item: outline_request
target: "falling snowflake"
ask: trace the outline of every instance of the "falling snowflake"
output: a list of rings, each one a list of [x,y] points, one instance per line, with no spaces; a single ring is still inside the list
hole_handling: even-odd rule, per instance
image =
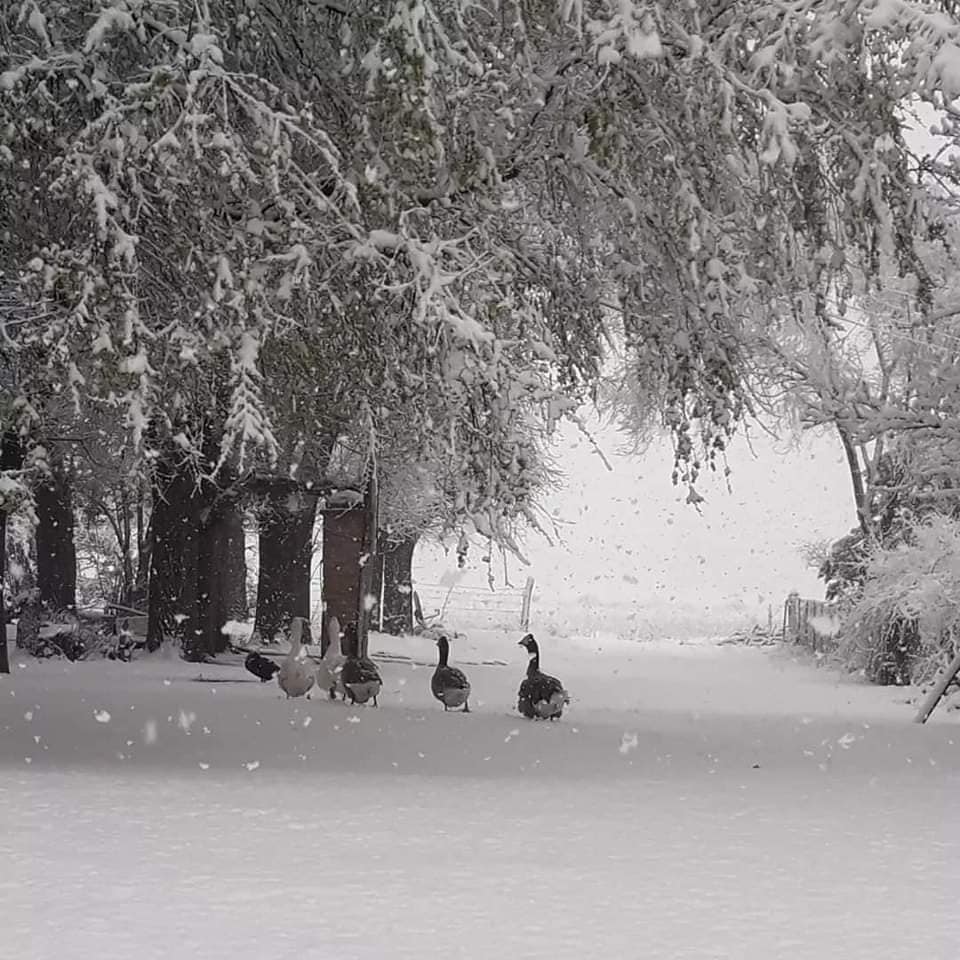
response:
[[[24,714],[24,718],[27,722],[32,721],[33,717],[33,711],[26,711]]]
[[[625,755],[638,747],[638,736],[636,733],[624,732],[622,736],[621,743],[618,749],[620,753]]]
[[[359,723],[360,721],[360,717],[355,715],[348,717],[348,722],[353,723]]]
[[[190,730],[196,719],[196,714],[192,712],[188,712],[181,710],[178,719],[178,725],[183,731],[189,734]]]
[[[155,743],[157,740],[158,735],[157,730],[157,724],[155,720],[148,720],[144,725],[142,734],[144,742],[149,745]]]
[[[310,725],[312,721],[312,717],[308,715],[304,719],[302,725],[305,728]]]
[[[199,762],[198,765],[200,769],[205,770],[209,769],[210,765],[209,763],[201,762]]]
[[[253,771],[259,768],[261,762],[257,761],[253,761],[245,764],[246,769],[249,771]]]
[[[97,722],[102,723],[108,723],[111,719],[111,715],[106,709],[102,709],[94,712],[94,717]]]

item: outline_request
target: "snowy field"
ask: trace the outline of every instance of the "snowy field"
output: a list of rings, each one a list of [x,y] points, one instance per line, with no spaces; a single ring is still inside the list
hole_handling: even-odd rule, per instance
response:
[[[870,687],[793,660],[783,649],[543,638],[543,669],[562,678],[575,700],[560,723],[530,723],[511,710],[526,661],[512,633],[456,641],[451,659],[467,671],[474,686],[474,713],[444,713],[428,692],[433,646],[424,639],[371,638],[371,650],[408,656],[381,660],[385,683],[380,709],[280,698],[275,684],[260,685],[235,664],[199,667],[171,659],[75,664],[15,660],[12,677],[0,677],[0,899],[4,909],[0,956],[25,960],[287,960],[399,960],[620,958],[628,960],[954,960],[960,956],[960,715],[939,709],[926,727],[913,724],[908,690]]]

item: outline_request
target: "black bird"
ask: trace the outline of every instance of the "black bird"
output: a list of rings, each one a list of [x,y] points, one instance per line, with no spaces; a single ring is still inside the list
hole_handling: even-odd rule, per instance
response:
[[[348,623],[343,630],[344,640],[348,653],[340,674],[340,680],[352,704],[365,703],[372,698],[374,706],[378,706],[377,697],[383,684],[377,668],[373,661],[359,655],[359,638],[356,623]]]
[[[270,681],[280,668],[276,662],[257,653],[252,652],[245,658],[245,666],[247,670],[259,678],[262,682],[266,682]]]
[[[563,707],[569,703],[569,695],[559,680],[540,671],[539,650],[538,645],[532,634],[528,634],[518,643],[527,649],[530,658],[527,670],[527,674],[518,691],[518,710],[528,719],[557,719],[562,715]]]
[[[465,674],[460,670],[448,665],[449,641],[446,636],[442,635],[435,641],[439,652],[439,661],[431,680],[431,689],[434,696],[444,704],[445,711],[451,708],[463,707],[463,712],[470,712],[468,701],[471,690],[470,684]]]

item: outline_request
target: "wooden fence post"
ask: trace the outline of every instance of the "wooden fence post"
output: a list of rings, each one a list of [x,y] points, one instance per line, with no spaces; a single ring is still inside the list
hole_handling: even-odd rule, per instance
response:
[[[796,591],[792,591],[788,596],[784,605],[783,628],[783,642],[797,642],[799,626],[799,617],[800,599],[799,595]]]
[[[520,628],[525,631],[529,630],[530,615],[532,596],[535,582],[533,577],[528,577],[525,585],[523,594],[520,618]]]

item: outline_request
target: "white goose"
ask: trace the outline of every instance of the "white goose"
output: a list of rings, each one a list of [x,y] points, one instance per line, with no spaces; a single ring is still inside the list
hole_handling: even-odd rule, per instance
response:
[[[309,664],[299,659],[302,648],[302,637],[304,618],[300,617],[294,617],[291,622],[290,633],[290,651],[282,663],[277,674],[278,684],[288,698],[304,696],[314,685],[316,677],[313,667]]]
[[[330,699],[335,700],[338,691],[345,700],[346,692],[341,679],[341,674],[346,657],[341,652],[340,624],[336,616],[330,616],[327,627],[328,644],[323,656],[317,665],[316,674],[317,688],[328,691]]]

